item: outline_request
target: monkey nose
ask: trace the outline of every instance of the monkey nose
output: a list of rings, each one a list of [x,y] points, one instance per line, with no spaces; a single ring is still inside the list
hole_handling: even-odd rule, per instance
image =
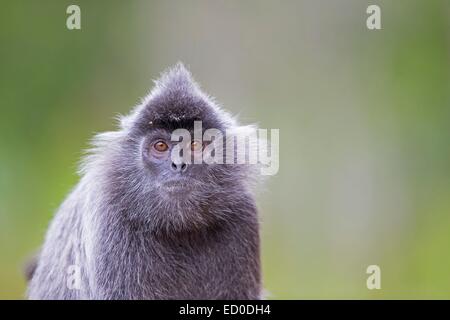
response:
[[[177,164],[173,162],[171,164],[171,169],[175,172],[179,172],[181,173],[186,171],[187,169],[187,164],[183,162],[178,164]]]

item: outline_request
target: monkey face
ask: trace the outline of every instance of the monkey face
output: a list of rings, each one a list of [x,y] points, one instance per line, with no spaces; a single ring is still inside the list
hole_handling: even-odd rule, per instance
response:
[[[203,153],[206,147],[212,142],[194,138],[195,134],[190,129],[184,128],[178,128],[175,130],[185,130],[187,135],[180,141],[174,140],[173,133],[164,128],[158,128],[149,131],[142,140],[141,151],[142,160],[147,173],[151,178],[151,182],[158,190],[163,197],[169,196],[173,199],[186,200],[194,201],[188,197],[203,197],[207,194],[211,194],[213,190],[218,190],[218,179],[222,179],[225,173],[232,174],[232,168],[228,167],[224,164],[209,164],[203,161]]]
[[[238,174],[239,168],[233,165],[221,164],[209,164],[203,161],[195,163],[196,157],[201,156],[208,143],[192,139],[188,139],[180,141],[173,141],[172,132],[164,128],[149,129],[146,134],[141,137],[140,149],[141,171],[138,178],[144,186],[140,188],[142,192],[136,202],[139,202],[139,207],[157,208],[157,210],[149,210],[148,214],[161,226],[158,230],[188,230],[200,228],[217,223],[223,218],[223,210],[216,216],[214,208],[219,208],[214,204],[220,201],[226,202],[227,197],[235,193],[236,186],[242,182]],[[176,161],[174,153],[177,149],[190,151],[189,157]],[[195,135],[185,127],[177,129],[183,129]],[[128,178],[127,183],[134,180]],[[134,185],[129,188],[135,189]]]

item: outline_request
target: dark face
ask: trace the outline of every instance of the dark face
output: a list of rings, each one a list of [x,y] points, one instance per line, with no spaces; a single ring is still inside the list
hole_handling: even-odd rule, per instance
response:
[[[150,178],[148,182],[156,188],[161,197],[169,198],[173,201],[195,201],[195,197],[204,198],[205,192],[209,193],[220,184],[220,178],[224,175],[232,174],[230,166],[216,164],[194,163],[194,157],[200,157],[207,142],[202,140],[203,131],[214,128],[225,134],[226,127],[214,110],[202,97],[194,94],[187,94],[183,91],[175,90],[156,97],[150,101],[143,110],[135,127],[134,133],[141,138],[140,152],[145,169]],[[183,138],[172,141],[172,133],[180,128],[190,133],[188,139]],[[192,154],[184,154],[185,161],[174,161],[174,152],[179,153],[177,148],[186,150]],[[201,121],[201,129],[194,134],[195,122]]]
[[[217,182],[210,180],[225,168],[220,168],[218,164],[195,163],[195,159],[201,159],[204,148],[209,142],[194,139],[194,132],[190,130],[185,132],[190,132],[188,140],[172,141],[172,132],[164,129],[150,129],[143,139],[140,151],[144,167],[151,179],[150,183],[154,185],[162,197],[168,197],[172,200],[187,200],[200,191],[207,185],[215,185]],[[185,159],[176,159],[177,154],[185,155]],[[186,154],[178,151],[182,149]],[[188,129],[184,128],[177,128],[180,129]]]
[[[154,98],[146,107],[142,109],[112,164],[110,174],[113,180],[109,184],[114,186],[110,193],[110,201],[122,207],[125,219],[137,221],[139,226],[145,225],[157,230],[188,230],[202,227],[224,218],[214,215],[214,209],[227,203],[226,198],[233,194],[236,185],[240,183],[238,166],[225,164],[189,163],[173,161],[172,154],[176,147],[184,147],[191,151],[191,161],[195,155],[201,155],[207,143],[194,139],[194,121],[202,121],[202,131],[213,128],[225,134],[226,126],[212,108],[204,100],[191,98],[185,99],[178,97],[174,100],[163,98]],[[190,134],[190,140],[172,141],[172,132],[177,129],[186,129]]]

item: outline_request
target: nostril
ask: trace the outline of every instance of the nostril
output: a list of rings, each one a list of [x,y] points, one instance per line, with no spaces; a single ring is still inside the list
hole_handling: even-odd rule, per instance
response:
[[[171,166],[172,170],[176,172],[182,172],[186,171],[187,167],[187,164],[185,163],[177,164],[173,162],[172,161]]]

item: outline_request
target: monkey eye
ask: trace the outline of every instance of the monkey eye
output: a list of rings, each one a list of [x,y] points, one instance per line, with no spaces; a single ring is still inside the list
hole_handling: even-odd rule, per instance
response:
[[[191,142],[191,151],[198,151],[202,150],[203,146],[201,142],[196,140],[195,140]]]
[[[153,148],[157,151],[159,152],[163,152],[167,151],[169,147],[164,141],[160,140],[153,144]]]

